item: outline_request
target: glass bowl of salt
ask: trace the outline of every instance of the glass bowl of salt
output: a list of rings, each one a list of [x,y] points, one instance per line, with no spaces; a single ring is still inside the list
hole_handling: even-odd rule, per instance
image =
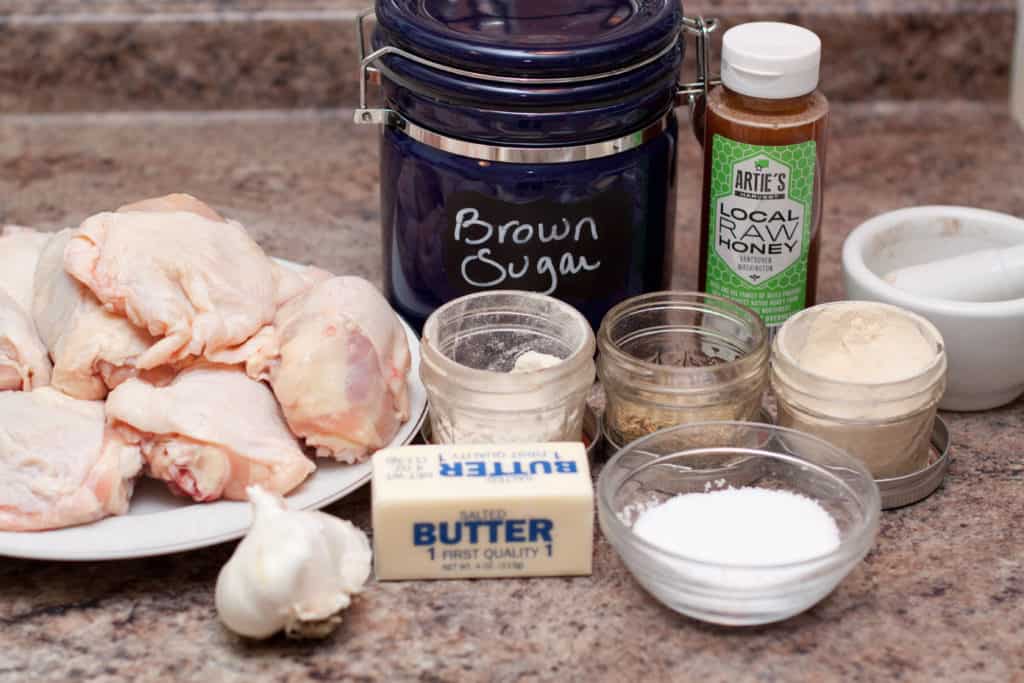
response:
[[[600,528],[638,582],[657,599],[675,611],[700,620],[723,625],[756,625],[784,620],[813,606],[832,592],[869,551],[877,534],[880,512],[880,493],[870,473],[858,459],[817,437],[773,425],[744,422],[702,422],[667,428],[625,446],[604,466],[597,487]]]

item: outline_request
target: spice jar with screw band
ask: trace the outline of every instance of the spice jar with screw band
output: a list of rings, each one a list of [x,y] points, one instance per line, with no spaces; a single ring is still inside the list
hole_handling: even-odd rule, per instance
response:
[[[866,301],[843,301],[817,305],[788,319],[774,339],[771,382],[778,404],[778,424],[818,436],[860,458],[876,479],[903,477],[928,468],[933,430],[938,404],[945,390],[947,362],[942,336],[932,323],[913,312],[891,305]]]
[[[727,299],[701,293],[665,291],[638,296],[619,304],[607,314],[597,334],[598,373],[606,394],[605,435],[608,443],[617,448],[661,429],[684,423],[714,420],[753,420],[759,415],[769,376],[769,334],[760,317],[751,309]]]

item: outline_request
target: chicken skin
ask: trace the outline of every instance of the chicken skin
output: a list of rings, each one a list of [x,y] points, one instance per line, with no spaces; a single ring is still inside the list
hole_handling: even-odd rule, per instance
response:
[[[63,268],[65,250],[73,231],[67,229],[54,236],[44,249],[37,268],[32,313],[36,328],[54,362],[52,385],[70,396],[84,400],[99,400],[105,398],[110,388],[137,374],[135,361],[157,341],[144,330],[136,327],[124,317],[106,310],[86,287],[70,276]]]
[[[141,371],[240,346],[273,320],[276,304],[276,284],[270,260],[237,222],[212,219],[195,211],[198,200],[182,200],[189,210],[167,210],[166,200],[148,200],[141,210],[128,206],[118,212],[104,212],[86,219],[73,234],[65,252],[65,269],[87,287],[109,311],[123,315],[158,340],[134,362]]]
[[[18,390],[27,391],[49,384],[51,380],[51,365],[46,348],[37,334],[31,318],[14,299],[4,291],[0,289],[0,391]]]
[[[327,271],[312,266],[308,266],[298,269],[272,262],[276,293],[275,300],[279,306],[310,290],[316,284],[329,279],[333,276]],[[213,363],[229,365],[244,364],[253,358],[264,357],[269,349],[276,343],[276,334],[273,325],[267,325],[241,345],[205,354],[205,358]]]
[[[0,231],[0,291],[6,292],[26,313],[31,311],[34,275],[38,259],[43,248],[50,238],[50,234],[18,226],[4,226]]]
[[[15,390],[28,391],[50,383],[51,365],[45,346],[38,337],[31,315],[34,273],[40,252],[51,235],[18,226],[4,226],[0,231],[0,391]]]
[[[29,392],[0,392],[0,531],[27,531],[51,529],[91,522],[107,516],[126,512],[136,477],[142,466],[139,448],[112,437],[105,423],[104,407],[101,402],[79,401],[48,387]]]
[[[271,391],[263,384],[248,378],[241,368],[199,363],[185,369],[166,386],[157,387],[141,379],[129,379],[112,391],[107,399],[107,413],[111,426],[125,442],[140,446],[149,475],[167,482],[172,491],[200,502],[219,499],[246,500],[245,487],[255,484],[282,495],[297,487],[316,468],[289,430]]]
[[[403,326],[384,298],[371,284],[357,277],[335,277],[319,283],[280,307],[274,322],[274,339],[247,362],[247,370],[252,377],[269,380],[291,429],[321,456],[345,462],[358,462],[388,443],[409,415],[407,379],[411,358]]]
[[[298,296],[307,292],[314,286],[334,277],[330,272],[313,266],[296,267],[285,265],[275,261],[272,266],[277,290],[276,302],[279,307]]]
[[[170,213],[182,211],[193,213],[213,221],[226,222],[222,216],[205,203],[190,195],[182,193],[176,193],[158,197],[145,199],[122,206],[117,209],[117,213],[123,213],[140,211],[145,212]]]

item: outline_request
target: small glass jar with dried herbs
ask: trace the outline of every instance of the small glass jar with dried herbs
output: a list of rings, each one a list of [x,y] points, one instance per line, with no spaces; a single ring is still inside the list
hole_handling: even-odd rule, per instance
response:
[[[616,448],[661,429],[684,423],[717,420],[753,420],[760,415],[769,373],[769,343],[767,329],[755,311],[723,297],[691,292],[657,292],[628,299],[607,313],[598,332],[598,373],[606,393],[605,426],[606,439]]]

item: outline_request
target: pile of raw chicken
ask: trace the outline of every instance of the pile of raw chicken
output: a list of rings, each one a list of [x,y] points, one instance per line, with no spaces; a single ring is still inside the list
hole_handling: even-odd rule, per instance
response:
[[[51,234],[11,226],[0,231],[0,531],[42,530],[80,524],[127,511],[135,481],[142,474],[165,481],[174,493],[199,501],[245,498],[245,487],[254,484],[285,495],[315,471],[314,455],[355,463],[390,441],[408,416],[407,377],[411,361],[404,329],[387,302],[370,283],[355,277],[337,277],[316,268],[288,269],[269,258],[242,227],[191,196],[181,194],[146,200],[87,218],[79,228]]]

